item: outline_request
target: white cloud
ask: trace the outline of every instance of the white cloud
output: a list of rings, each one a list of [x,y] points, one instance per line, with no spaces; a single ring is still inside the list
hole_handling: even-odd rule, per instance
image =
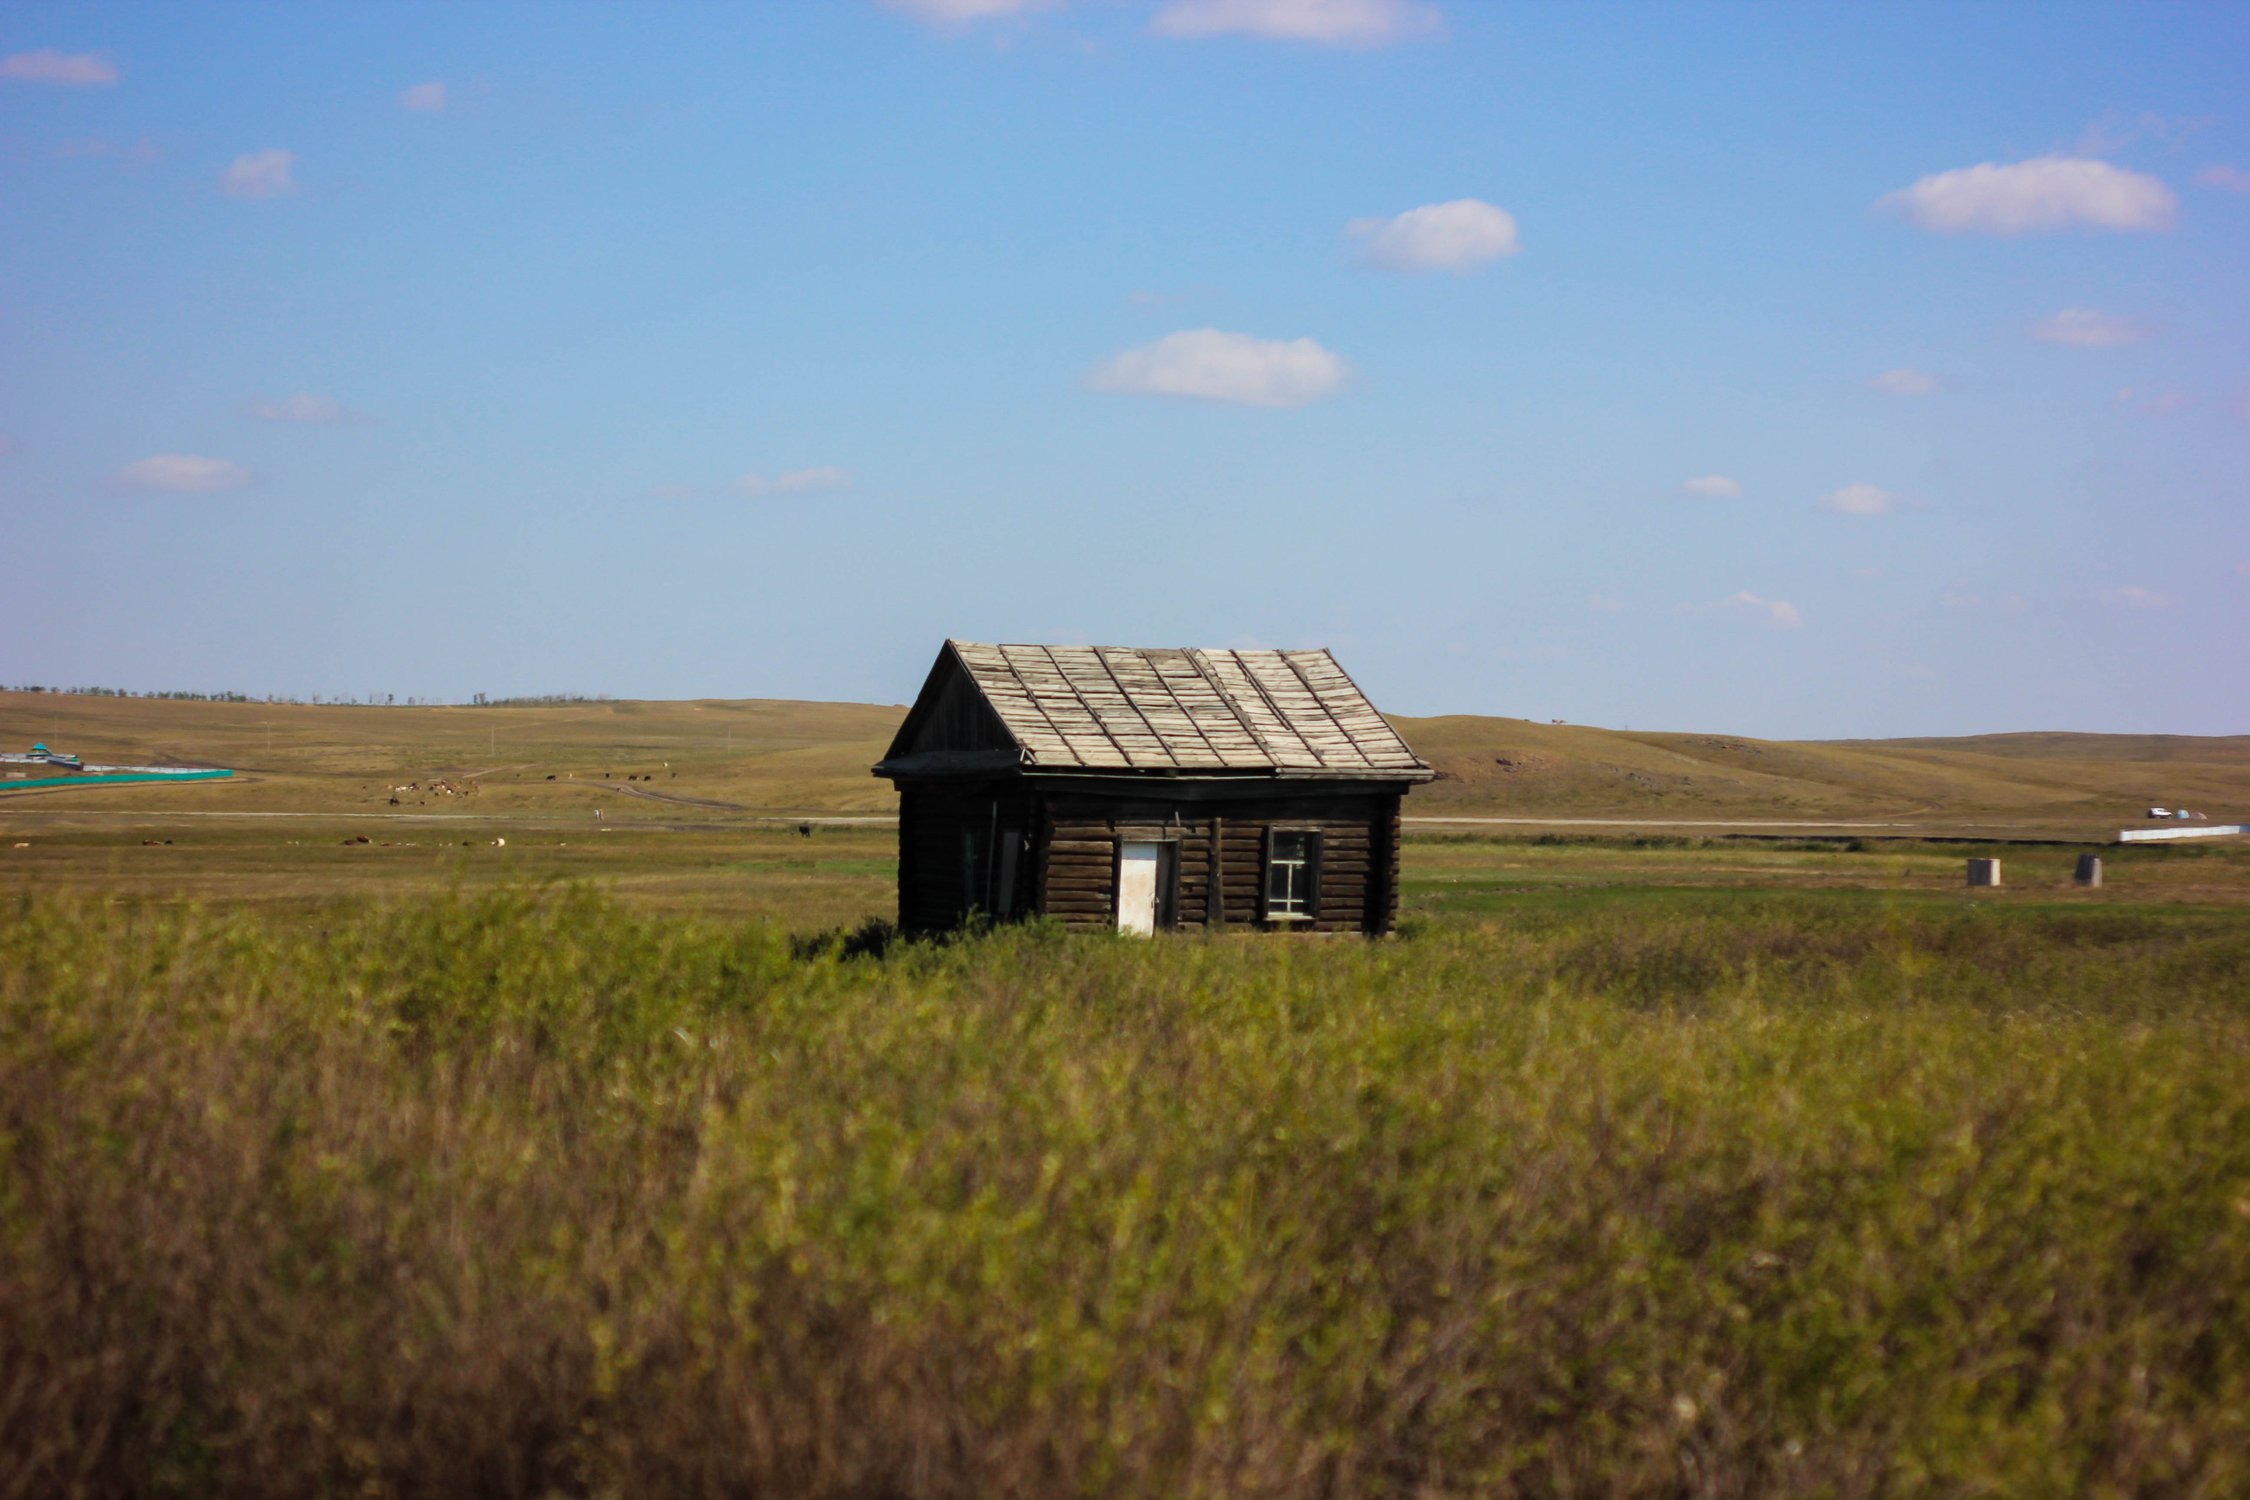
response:
[[[2150,335],[2146,327],[2130,319],[2091,308],[2075,307],[2065,309],[2032,325],[2029,331],[2032,337],[2040,341],[2074,346],[2103,348],[2124,346],[2146,341]]]
[[[1162,395],[1268,407],[1299,407],[1336,392],[1351,373],[1348,361],[1309,338],[1281,341],[1206,328],[1179,332],[1116,356],[1090,371],[1086,383],[1097,391]]]
[[[1584,605],[1588,611],[1603,614],[1613,614],[1622,613],[1626,607],[1625,602],[1618,597],[1597,593],[1585,596]]]
[[[1704,608],[1725,611],[1746,611],[1763,614],[1767,624],[1776,629],[1797,629],[1803,624],[1801,613],[1794,604],[1783,600],[1767,599],[1746,590],[1735,593],[1716,605]]]
[[[442,112],[447,108],[448,100],[447,87],[443,82],[431,81],[411,86],[401,92],[398,103],[402,109],[412,112]]]
[[[1378,47],[1401,41],[1443,35],[1443,15],[1436,5],[1413,0],[1167,0],[1151,23],[1150,31],[1165,36],[1197,38],[1231,34],[1353,48]]]
[[[1891,394],[1912,397],[1925,396],[1935,391],[1938,384],[1936,378],[1928,373],[1909,368],[1900,368],[1886,371],[1872,378],[1869,383],[1872,388]]]
[[[2170,189],[2156,179],[2089,158],[2053,155],[2007,165],[1988,163],[1931,175],[1880,200],[1881,205],[1899,210],[1921,227],[1941,232],[2011,235],[2083,225],[2121,231],[2154,231],[2173,227],[2177,202]]]
[[[1682,486],[1683,493],[1702,498],[1734,499],[1742,497],[1743,489],[1739,482],[1728,476],[1714,474],[1688,479]]]
[[[238,489],[249,483],[252,474],[246,467],[233,461],[186,454],[164,454],[149,457],[127,465],[118,473],[120,481],[133,488],[180,493],[201,493]]]
[[[301,393],[270,401],[264,400],[253,402],[245,409],[248,416],[260,421],[308,425],[348,425],[361,423],[367,420],[364,416],[345,407],[333,397]]]
[[[1506,211],[1482,200],[1467,198],[1412,209],[1391,218],[1359,218],[1347,223],[1347,234],[1360,242],[1359,263],[1406,272],[1435,271],[1463,272],[1518,252],[1517,221]]]
[[[237,157],[222,175],[220,188],[230,196],[249,199],[260,199],[286,195],[297,190],[292,176],[296,155],[288,150],[270,148]]]
[[[2197,181],[2205,185],[2242,193],[2250,193],[2250,172],[2230,165],[2214,164],[2203,169],[2197,176]]]
[[[735,493],[754,496],[794,494],[845,489],[851,484],[847,470],[834,466],[816,466],[782,473],[770,478],[757,473],[746,473],[731,486]]]
[[[1822,508],[1841,514],[1868,516],[1886,514],[1898,508],[1900,500],[1895,494],[1871,483],[1858,482],[1846,485],[1821,497],[1819,503]]]
[[[2103,591],[2100,596],[2102,602],[2119,607],[2148,610],[2169,609],[2171,601],[2162,593],[2137,585],[2125,585]]]
[[[958,26],[1040,10],[1059,8],[1060,0],[879,0],[884,7],[931,24]]]
[[[114,85],[120,77],[118,70],[107,59],[96,54],[67,54],[50,49],[11,54],[0,60],[0,78],[77,87]]]

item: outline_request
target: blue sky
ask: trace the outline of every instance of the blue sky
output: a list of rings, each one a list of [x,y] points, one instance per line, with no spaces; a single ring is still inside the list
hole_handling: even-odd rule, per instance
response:
[[[1514,6],[1393,0],[844,1],[734,6],[9,6],[0,29],[0,681],[440,698],[539,692],[904,700],[943,638],[1333,647],[1383,707],[1788,736],[1922,734],[2044,728],[2250,733],[2250,8],[2208,5]]]

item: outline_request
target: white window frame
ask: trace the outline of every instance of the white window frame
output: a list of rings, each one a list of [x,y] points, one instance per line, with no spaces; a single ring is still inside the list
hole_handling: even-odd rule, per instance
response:
[[[1269,826],[1266,832],[1259,884],[1261,920],[1272,925],[1311,924],[1319,919],[1320,875],[1323,831],[1316,827]],[[1282,898],[1288,905],[1278,907],[1273,892],[1273,874],[1280,867],[1292,867],[1294,872],[1289,882],[1290,894]],[[1303,857],[1289,861],[1277,857],[1277,844],[1282,837],[1303,838]]]

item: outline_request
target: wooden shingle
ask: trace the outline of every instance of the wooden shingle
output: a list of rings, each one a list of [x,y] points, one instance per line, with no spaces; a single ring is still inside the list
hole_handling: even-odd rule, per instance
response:
[[[1215,773],[1235,772],[1427,779],[1429,771],[1326,650],[1304,651],[1008,645],[948,641],[949,649],[1021,750],[1026,769]]]

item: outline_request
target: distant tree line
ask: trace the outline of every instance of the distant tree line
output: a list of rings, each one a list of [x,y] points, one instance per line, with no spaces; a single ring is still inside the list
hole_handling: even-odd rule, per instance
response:
[[[204,692],[184,690],[157,690],[143,691],[95,686],[54,686],[34,684],[0,685],[0,690],[62,695],[242,703],[292,701],[269,696],[262,698],[231,691]]]
[[[489,698],[481,693],[475,696],[472,706],[547,706],[612,702],[613,698],[606,694],[557,693],[551,694]]]
[[[410,696],[402,701],[394,694],[371,694],[365,697],[281,694],[253,695],[230,691],[150,690],[145,691],[97,686],[60,686],[33,684],[0,684],[0,691],[134,699],[254,704],[374,707],[397,706],[463,706],[444,699]],[[479,692],[464,706],[545,706],[615,701],[608,695],[567,693],[491,698]]]

